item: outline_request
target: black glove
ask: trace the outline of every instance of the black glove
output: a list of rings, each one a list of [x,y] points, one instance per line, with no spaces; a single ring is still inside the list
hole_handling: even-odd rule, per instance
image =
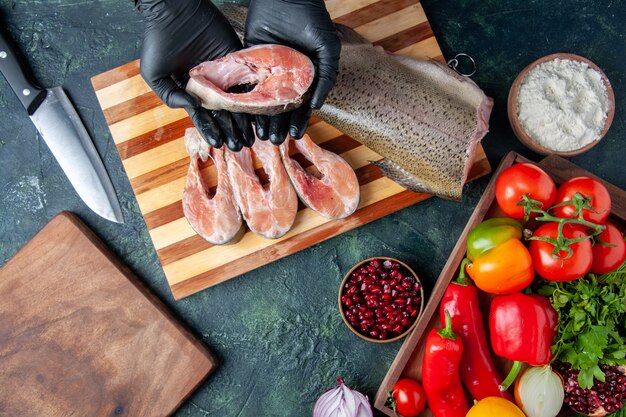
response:
[[[321,107],[335,82],[338,69],[341,46],[337,33],[324,4],[324,0],[251,0],[247,17],[244,39],[246,46],[262,44],[282,44],[298,50],[311,58],[316,68],[316,76],[311,91],[310,99],[299,108],[291,112],[271,116],[256,116],[256,134],[262,139],[270,139],[272,143],[279,144],[284,141],[288,132],[293,138],[301,138],[305,133],[312,110]]]
[[[186,109],[197,128],[210,145],[219,148],[224,142],[231,150],[238,151],[244,146],[252,146],[254,137],[249,116],[225,111],[208,111],[202,108],[198,99],[186,92],[183,88],[189,78],[188,70],[204,61],[215,59],[242,48],[241,44],[234,30],[215,5],[208,0],[138,0],[137,4],[145,22],[144,40],[141,55],[141,75],[158,96],[170,107]]]

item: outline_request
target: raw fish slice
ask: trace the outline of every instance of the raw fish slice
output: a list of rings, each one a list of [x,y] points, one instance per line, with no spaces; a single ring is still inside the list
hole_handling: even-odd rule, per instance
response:
[[[216,60],[204,62],[189,71],[190,79],[186,87],[187,91],[199,97],[204,108],[215,110],[223,109],[228,111],[271,115],[295,109],[303,102],[303,97],[313,81],[314,67],[309,58],[296,50],[280,45],[260,45],[234,52]],[[245,84],[257,84],[251,91],[242,93],[231,93],[227,92],[231,87]]]
[[[467,77],[463,77],[438,62],[396,56],[376,47],[350,28],[335,24],[342,44],[337,81],[321,109],[314,112],[318,117],[382,156],[383,160],[374,163],[385,175],[406,188],[418,192],[425,192],[452,199],[459,200],[475,155],[476,146],[487,132],[493,100],[485,95],[483,91]],[[243,38],[247,9],[243,6],[223,5],[222,9],[239,36]]]
[[[303,138],[299,140],[288,139],[281,146],[281,153],[286,170],[301,200],[310,208],[324,217],[332,219],[340,219],[348,216],[356,210],[360,199],[360,190],[358,181],[355,173],[351,166],[341,157],[318,146],[305,134]],[[295,146],[298,151],[315,166],[321,174],[321,179],[307,172],[299,163],[289,156],[290,146]]]
[[[241,216],[236,205],[224,155],[224,148],[216,149],[208,146],[194,127],[185,131],[185,145],[190,156],[190,163],[182,199],[183,211],[186,218],[193,229],[202,237],[214,245],[224,244],[234,239],[243,230]],[[217,174],[217,188],[213,196],[209,196],[209,190],[201,174],[198,159],[206,161],[209,157],[213,160]]]
[[[252,148],[244,148],[238,152],[226,151],[226,158],[229,174],[237,204],[250,230],[264,237],[272,239],[281,237],[290,230],[294,222],[298,209],[298,198],[282,163],[279,148],[267,141],[262,141],[257,138]],[[269,184],[264,186],[255,172],[252,156],[253,151],[269,178]]]

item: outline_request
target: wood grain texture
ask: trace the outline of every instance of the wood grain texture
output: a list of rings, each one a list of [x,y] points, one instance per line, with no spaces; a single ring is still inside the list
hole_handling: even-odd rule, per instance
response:
[[[314,141],[324,148],[341,155],[355,170],[360,181],[362,200],[357,212],[347,220],[331,221],[320,217],[307,208],[301,206],[293,229],[281,239],[270,241],[248,232],[236,245],[214,246],[202,240],[191,228],[183,216],[181,202],[188,162],[183,141],[184,129],[193,126],[184,111],[167,109],[152,93],[139,74],[139,62],[135,61],[94,77],[92,82],[158,255],[175,298],[179,299],[200,290],[224,281],[346,231],[430,197],[426,194],[411,193],[386,178],[369,162],[380,160],[381,156],[313,116],[308,132]],[[393,52],[413,57],[444,60],[419,0],[328,0],[326,4],[334,20],[351,27],[371,41]],[[479,145],[470,177],[475,178],[491,171],[483,149]],[[210,188],[215,185],[215,170],[210,161],[201,165],[203,175]],[[294,157],[308,167],[310,163],[296,153]]]
[[[501,172],[515,163],[531,162],[525,158],[515,153],[511,152],[503,158],[499,165],[458,240],[440,274],[429,298],[425,309],[414,330],[405,340],[380,386],[375,398],[375,407],[391,417],[395,416],[394,411],[385,406],[386,399],[393,386],[400,378],[408,377],[421,381],[422,362],[425,349],[425,339],[431,329],[441,327],[439,308],[440,302],[447,287],[451,281],[457,277],[460,264],[465,256],[467,236],[472,229],[487,218],[505,216],[500,210],[495,199],[495,181]],[[538,165],[543,169],[559,184],[570,178],[577,176],[589,176],[599,179],[592,174],[570,162],[558,156],[551,156],[542,160]],[[612,221],[623,233],[626,229],[626,192],[600,179],[606,185],[609,190],[613,204],[613,210],[610,217]],[[494,357],[494,361],[501,375],[505,376],[512,365],[510,361]],[[485,306],[485,315],[487,310],[489,295],[479,290],[481,305]],[[418,417],[433,417],[432,413],[426,408]]]
[[[129,270],[116,260],[93,233],[73,215],[62,213],[56,217],[0,270],[0,297],[3,301],[0,324],[0,416],[40,417],[93,416],[142,416],[149,417],[170,415],[215,368],[216,362],[205,346],[191,335],[175,318],[160,301],[145,289]]]

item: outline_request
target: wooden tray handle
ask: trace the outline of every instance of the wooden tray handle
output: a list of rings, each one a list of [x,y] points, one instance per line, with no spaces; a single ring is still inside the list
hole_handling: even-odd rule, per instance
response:
[[[558,183],[564,182],[572,177],[583,176],[591,177],[603,183],[610,193],[612,202],[612,214],[626,222],[626,191],[623,190],[612,184],[607,182],[602,179],[567,160],[561,157],[554,155],[550,155],[540,161],[537,165],[549,172]]]

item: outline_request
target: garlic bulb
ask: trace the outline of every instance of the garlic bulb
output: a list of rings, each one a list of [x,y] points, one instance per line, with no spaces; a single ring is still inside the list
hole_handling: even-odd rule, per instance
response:
[[[368,398],[359,392],[351,389],[345,385],[342,378],[338,378],[337,381],[338,386],[322,394],[316,403],[313,412],[313,417],[373,417],[373,412],[369,402]]]
[[[515,401],[528,417],[556,417],[561,409],[564,401],[564,389],[562,377],[557,373],[549,366],[532,367],[528,368],[517,381],[515,388]]]

